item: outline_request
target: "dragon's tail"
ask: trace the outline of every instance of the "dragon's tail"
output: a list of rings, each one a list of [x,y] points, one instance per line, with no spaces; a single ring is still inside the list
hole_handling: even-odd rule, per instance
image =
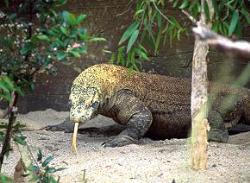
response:
[[[249,125],[250,125],[250,89],[246,89],[246,94],[244,96],[243,103],[243,105],[244,103],[243,108],[245,123]]]

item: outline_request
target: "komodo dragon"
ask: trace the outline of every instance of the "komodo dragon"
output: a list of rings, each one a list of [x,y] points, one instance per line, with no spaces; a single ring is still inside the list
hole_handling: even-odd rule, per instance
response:
[[[190,80],[171,77],[153,74],[131,71],[123,67],[109,64],[99,64],[88,68],[79,75],[73,82],[69,99],[71,107],[70,110],[70,121],[77,123],[83,123],[99,114],[112,118],[118,123],[128,127],[115,138],[103,143],[104,146],[109,147],[123,146],[128,144],[135,143],[146,134],[159,139],[187,137],[191,124],[190,100],[191,92],[191,84]],[[224,142],[228,141],[228,132],[224,126],[224,122],[238,123],[240,119],[250,124],[250,90],[243,88],[235,88],[209,83],[209,91],[214,90],[215,94],[208,97],[212,102],[212,106],[208,118],[211,128],[208,135],[209,140]],[[222,102],[227,105],[221,105]]]

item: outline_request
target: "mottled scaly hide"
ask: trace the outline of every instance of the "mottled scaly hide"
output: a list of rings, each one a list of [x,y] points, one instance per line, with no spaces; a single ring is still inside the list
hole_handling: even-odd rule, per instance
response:
[[[113,103],[124,103],[124,106],[130,106],[137,100],[126,101],[126,98],[122,99],[115,96],[121,91],[128,91],[146,106],[146,108],[150,110],[153,117],[153,121],[149,130],[147,132],[156,138],[163,138],[182,137],[186,136],[191,124],[190,106],[191,86],[190,80],[170,77],[160,75],[143,73],[129,70],[126,68],[109,64],[98,64],[100,65],[95,65],[85,70],[74,80],[71,91],[70,98],[72,105],[70,113],[71,119],[76,122],[84,122],[92,118],[97,114],[102,114],[111,117],[119,123],[126,124],[130,118],[132,108],[130,107],[125,110],[118,117],[115,113],[115,109],[111,110]],[[246,105],[249,106],[249,91],[245,89],[231,89],[224,87],[214,87],[215,94],[210,97],[213,101],[212,108],[221,114],[223,110],[227,111],[222,116],[229,121],[237,115],[243,116],[245,113],[246,121],[249,121],[249,113]],[[227,109],[222,109],[220,102],[224,100],[227,94],[231,94],[235,100],[231,102],[230,108]],[[211,91],[214,89],[208,89]]]

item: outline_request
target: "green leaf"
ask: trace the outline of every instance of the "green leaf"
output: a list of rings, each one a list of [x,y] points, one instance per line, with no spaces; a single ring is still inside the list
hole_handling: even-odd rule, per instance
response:
[[[160,13],[157,13],[156,18],[157,16],[157,23],[158,29],[161,29],[162,25],[162,17]]]
[[[160,32],[162,32],[161,28],[159,32],[158,32],[155,44],[154,54],[157,55],[159,50],[160,43],[162,38],[162,33]]]
[[[10,94],[8,93],[4,93],[6,94],[0,94],[0,100],[4,100],[8,102],[10,102],[12,98]]]
[[[55,173],[56,172],[56,168],[52,167],[50,167],[46,169],[46,173]]]
[[[46,35],[42,34],[38,34],[36,37],[37,39],[45,41],[50,41],[49,37]]]
[[[30,42],[26,42],[22,48],[21,48],[20,52],[22,55],[26,55],[26,54],[30,53],[33,48],[32,44]]]
[[[37,161],[40,162],[42,160],[43,156],[41,149],[39,149],[37,155]]]
[[[248,24],[250,24],[250,15],[248,11],[243,8],[242,7],[241,12],[244,16]]]
[[[148,61],[149,59],[149,57],[148,57],[146,52],[143,52],[145,51],[138,48],[136,48],[134,49],[138,56],[143,59]]]
[[[212,4],[214,8],[215,16],[218,16],[219,14],[218,4],[217,0],[212,0]]]
[[[139,26],[139,22],[135,22],[131,24],[123,34],[121,39],[118,44],[120,45],[128,39]]]
[[[100,37],[96,37],[92,38],[88,41],[93,42],[101,42],[108,41],[104,38]]]
[[[58,51],[56,54],[56,56],[57,60],[61,61],[62,60],[66,57],[66,53],[62,51]]]
[[[54,157],[50,156],[48,157],[43,161],[42,166],[42,167],[46,167],[53,159],[53,158]]]
[[[59,0],[57,1],[61,4],[59,5],[63,5],[68,2],[66,1],[68,0]]]
[[[125,51],[125,46],[121,46],[123,47],[118,48],[117,61],[117,63],[123,65],[124,67],[125,61],[125,56],[124,51],[125,53],[124,49]]]
[[[145,11],[144,9],[141,9],[136,11],[134,16],[137,16]]]
[[[109,61],[109,63],[114,64],[115,62],[116,57],[115,53],[112,53],[111,57]]]
[[[70,25],[74,25],[78,23],[77,22],[76,18],[74,14],[70,13],[67,11],[63,11],[62,15],[64,19],[64,21]]]
[[[83,14],[82,14],[78,16],[76,20],[76,23],[79,24],[85,19],[86,19],[87,15]]]
[[[67,36],[68,34],[68,32],[66,28],[62,26],[60,26],[60,30],[63,34]]]
[[[229,28],[228,34],[229,34],[230,37],[235,30],[236,30],[236,27],[239,21],[239,14],[238,10],[235,10],[233,13]]]
[[[128,53],[135,42],[138,37],[139,33],[139,30],[135,30],[132,34],[129,40],[127,47],[127,53]]]
[[[12,183],[13,181],[13,179],[1,173],[0,176],[0,182],[3,183]]]
[[[38,166],[34,165],[30,165],[28,168],[28,170],[35,172],[39,172],[40,168]]]
[[[178,4],[179,0],[174,0],[173,3],[173,7],[176,8]]]
[[[11,92],[8,87],[4,81],[1,81],[0,84],[0,89],[1,89],[5,92]]]
[[[184,9],[188,7],[189,3],[189,1],[188,0],[184,0],[183,2],[179,7],[179,9]]]
[[[209,8],[207,2],[208,1],[205,1],[204,10],[207,21],[210,21],[210,13]]]
[[[26,137],[22,135],[18,136],[16,136],[12,139],[17,143],[22,145],[26,145],[26,140],[25,142]]]
[[[80,58],[79,57],[81,56],[79,52],[75,50],[70,50],[69,52],[72,56]]]
[[[15,90],[20,96],[24,96],[24,92],[20,87],[16,87]]]

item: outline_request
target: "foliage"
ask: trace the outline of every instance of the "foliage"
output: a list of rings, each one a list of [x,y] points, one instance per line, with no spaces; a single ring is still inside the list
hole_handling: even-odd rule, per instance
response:
[[[51,156],[49,156],[44,159],[44,155],[43,155],[41,150],[39,150],[37,154],[37,158],[36,165],[31,165],[28,169],[29,172],[32,173],[33,177],[34,178],[30,181],[41,183],[58,183],[59,181],[60,180],[56,180],[52,175],[54,173],[58,171],[60,171],[64,169],[65,168],[57,168],[50,166],[50,164],[53,159],[53,157]]]
[[[15,122],[15,107],[18,95],[23,95],[25,90],[34,88],[35,74],[45,72],[49,74],[55,74],[56,70],[55,63],[58,61],[64,63],[68,62],[71,57],[78,58],[87,52],[87,42],[105,41],[103,38],[94,37],[89,35],[86,29],[80,25],[87,19],[85,14],[76,15],[67,11],[62,11],[61,6],[68,2],[65,0],[32,0],[28,1],[22,0],[5,0],[0,2],[0,91],[0,101],[6,101],[9,105],[8,111],[9,113],[9,121],[8,125],[0,125],[0,127],[8,132],[0,131],[0,139],[5,145],[0,155],[1,161],[10,149],[10,139],[12,139],[17,143],[23,145],[27,145],[24,137],[21,132],[21,125]],[[57,182],[50,174],[60,170],[48,166],[53,157],[49,157],[42,161],[42,156],[40,152],[40,157],[37,165],[41,162],[41,166],[32,166],[31,170],[38,171],[34,179],[39,182]],[[4,181],[5,177],[1,176],[1,181]]]
[[[3,101],[11,102],[12,92],[16,92],[20,95],[23,95],[23,92],[20,87],[16,86],[14,82],[7,76],[0,76],[0,101],[1,101],[5,100]]]
[[[171,7],[180,11],[180,14],[184,15],[184,11],[197,20],[201,10],[200,0],[138,0],[136,1],[130,1],[130,3],[135,3],[135,9],[133,17],[133,21],[124,32],[119,42],[119,47],[116,52],[111,55],[111,62],[138,70],[137,65],[142,62],[140,61],[149,60],[149,54],[158,55],[161,46],[166,44],[167,42],[172,45],[173,40],[180,40],[182,34],[187,32],[187,25],[185,21],[181,20],[181,18],[171,15]],[[250,24],[250,17],[246,6],[244,0],[232,0],[228,1],[226,0],[220,1],[216,0],[212,0],[213,5],[215,10],[214,17],[210,17],[211,12],[207,4],[205,4],[204,12],[205,12],[207,21],[212,20],[212,29],[217,32],[228,36],[235,35],[240,36],[245,23]],[[135,48],[141,50],[136,52]]]
[[[87,30],[81,26],[82,22],[86,20],[86,15],[84,14],[77,16],[67,11],[57,11],[58,8],[66,3],[66,0],[50,0],[46,1],[42,0],[30,1],[18,0],[14,1],[10,0],[5,0],[5,5],[2,9],[0,20],[0,69],[1,75],[5,74],[11,78],[21,88],[26,87],[33,88],[34,75],[38,72],[46,72],[52,74],[56,73],[55,62],[57,61],[64,62],[68,61],[71,57],[79,57],[87,52],[87,41],[97,41],[102,40],[88,35]]]
[[[151,51],[156,56],[159,52],[160,45],[166,44],[167,40],[167,34],[171,35],[169,38],[171,42],[175,38],[180,39],[181,33],[183,33],[185,30],[177,20],[172,16],[166,17],[162,12],[160,8],[164,8],[165,4],[164,1],[157,1],[137,0],[136,3],[136,8],[135,12],[133,16],[133,21],[131,25],[126,29],[121,38],[119,42],[119,47],[117,53],[113,54],[112,57],[111,62],[119,64],[125,66],[138,70],[137,65],[141,63],[141,61],[149,60],[149,53],[147,49]],[[125,47],[125,42],[127,44]]]
[[[3,183],[11,183],[14,181],[9,177],[5,175],[1,174],[0,174],[0,182]]]
[[[221,1],[216,0],[212,0],[212,2],[214,9],[214,17],[209,17],[211,13],[207,3],[205,0],[205,5],[204,10],[206,17],[206,18],[208,22],[212,18],[212,28],[215,32],[228,36],[232,36],[233,34],[237,36],[241,36],[242,32],[242,30],[246,24],[250,24],[250,15],[247,7],[244,0],[219,0]],[[173,0],[173,7],[188,11],[190,15],[197,19],[200,14],[201,9],[200,0],[183,0],[181,1],[177,0]]]

